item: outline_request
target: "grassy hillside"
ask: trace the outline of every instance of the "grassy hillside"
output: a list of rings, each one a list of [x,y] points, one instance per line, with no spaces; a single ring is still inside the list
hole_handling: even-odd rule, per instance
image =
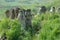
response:
[[[33,31],[32,29],[28,31],[29,30],[24,31],[24,34],[22,30],[21,32],[21,23],[16,19],[12,20],[12,19],[5,18],[5,13],[4,15],[5,10],[11,8],[15,6],[26,8],[26,9],[29,8],[36,11],[33,12],[37,11],[39,10],[37,10],[39,6],[44,5],[47,7],[52,6],[59,7],[60,5],[60,0],[17,0],[13,1],[9,0],[10,1],[0,0],[0,35],[3,35],[4,31],[6,33],[7,39],[8,40],[60,40],[60,14],[58,13],[53,13],[47,12],[44,14],[45,13],[35,15],[34,17],[33,15],[32,22]],[[39,31],[36,30],[40,29],[39,30]],[[32,34],[31,32],[32,30]],[[31,37],[31,35],[32,35],[32,36]]]

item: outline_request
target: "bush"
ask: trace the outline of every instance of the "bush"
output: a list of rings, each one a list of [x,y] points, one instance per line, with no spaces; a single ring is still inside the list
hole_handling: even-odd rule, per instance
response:
[[[17,21],[19,20],[13,20],[5,18],[6,19],[3,19],[0,23],[0,32],[5,33],[3,32],[7,33],[7,37],[9,38],[6,39],[11,40],[18,40],[18,39],[20,35],[21,29],[20,30],[21,27],[19,22]]]

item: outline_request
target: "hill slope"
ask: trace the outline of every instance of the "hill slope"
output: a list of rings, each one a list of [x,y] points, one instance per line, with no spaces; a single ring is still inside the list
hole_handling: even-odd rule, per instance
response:
[[[17,6],[23,4],[23,5],[30,4],[44,4],[52,2],[52,0],[12,0],[14,1],[10,0],[0,0],[0,5],[3,6]]]

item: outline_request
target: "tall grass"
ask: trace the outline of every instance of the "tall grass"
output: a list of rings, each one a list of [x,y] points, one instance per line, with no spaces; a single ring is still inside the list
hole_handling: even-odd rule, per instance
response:
[[[29,35],[31,35],[28,31],[24,31],[24,33],[21,34],[21,26],[18,20],[14,19],[14,20],[6,18],[2,19],[1,18],[0,25],[0,32],[1,36],[5,31],[7,35],[7,40],[56,40],[60,40],[60,14],[52,13],[46,12],[48,13],[43,14],[42,12],[42,14],[38,14],[33,17],[32,19],[33,31],[32,29],[33,33],[33,35],[32,33],[33,37],[31,36]],[[31,39],[31,38],[32,38],[33,39]],[[23,32],[23,31],[22,31],[22,32]]]

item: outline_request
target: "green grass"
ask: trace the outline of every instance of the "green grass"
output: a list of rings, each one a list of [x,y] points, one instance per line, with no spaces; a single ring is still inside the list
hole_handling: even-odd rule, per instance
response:
[[[19,39],[25,40],[29,40],[27,39],[32,40],[60,40],[60,14],[58,13],[57,15],[56,13],[52,14],[48,12],[45,14],[43,14],[35,15],[32,20],[32,23],[34,31],[33,32],[34,36],[29,36],[32,34],[29,33],[30,31],[29,32],[27,31],[24,32],[24,35],[21,35],[20,26],[21,28],[19,21],[15,19],[16,20],[6,19],[8,18],[1,19],[0,26],[0,34],[4,33],[5,31],[7,34],[8,39],[6,40],[21,40]],[[35,30],[34,28],[36,27],[41,29],[39,29],[39,33],[37,34],[36,28]],[[12,29],[7,29],[9,27]],[[41,27],[42,28],[40,28],[40,27]],[[31,37],[32,37],[32,38],[31,39]]]
[[[4,2],[5,3],[5,5],[3,4],[3,5],[1,4],[3,8],[2,10],[0,10],[0,35],[3,35],[4,32],[6,32],[7,35],[7,40],[60,40],[60,14],[59,13],[49,13],[49,12],[46,12],[45,14],[43,13],[42,14],[38,14],[34,16],[32,19],[33,30],[32,31],[34,32],[31,34],[30,31],[28,32],[28,31],[24,31],[24,34],[22,33],[22,31],[21,31],[21,25],[20,22],[17,19],[12,20],[12,19],[5,18],[5,11],[7,10],[7,8],[10,8],[10,7],[8,7],[9,5],[7,6],[7,8],[5,8],[5,7],[7,3]],[[36,4],[30,4],[28,5],[28,4],[23,4],[21,5],[21,4],[19,4],[18,3],[16,4],[16,3],[14,4],[13,2],[12,5],[9,3],[12,6],[15,6],[15,5],[26,9],[29,8],[32,9],[32,12],[36,13],[38,11],[38,7],[41,6],[41,4],[37,3]],[[49,4],[42,4],[42,5],[45,5],[46,7],[48,7],[52,5],[52,6],[59,7],[60,5],[59,5],[60,3],[59,2],[60,2],[60,0],[53,0],[52,2],[49,3]],[[37,32],[37,29],[39,29],[39,31]],[[10,27],[10,29],[7,28]],[[33,36],[30,36],[33,35]],[[35,2],[35,1],[34,1]],[[17,5],[18,4],[18,5]],[[5,9],[4,9],[5,8]]]

